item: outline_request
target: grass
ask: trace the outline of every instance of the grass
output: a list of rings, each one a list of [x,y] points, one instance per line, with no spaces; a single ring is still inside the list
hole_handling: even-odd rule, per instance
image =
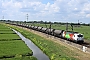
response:
[[[0,34],[14,34],[16,33],[10,30],[10,31],[1,30],[3,31],[0,31]]]
[[[21,38],[14,32],[9,28],[1,24],[0,25],[0,41],[6,40],[4,41],[9,40],[17,40]]]
[[[73,51],[72,51],[66,47],[56,43],[52,41],[46,39],[40,36],[36,35],[31,32],[27,31],[17,27],[12,26],[12,28],[13,28],[17,30],[21,33],[26,37],[33,41],[41,50],[49,56],[50,60],[79,60],[73,57],[76,56],[78,56],[78,54],[77,54]]]
[[[9,28],[7,28],[9,27],[0,23],[0,59],[3,60],[38,60],[36,58],[32,56],[33,54],[33,53],[26,45],[21,39],[18,35]]]
[[[38,60],[34,57],[32,56],[29,56],[25,57],[19,57],[11,58],[1,59],[4,60]]]
[[[0,24],[0,28],[6,28],[7,30],[7,27],[1,24],[3,23],[0,23]]]
[[[32,54],[32,51],[27,47],[26,47],[25,43],[21,40],[18,40],[14,41],[3,41],[1,42],[0,40],[0,56],[1,58],[6,56],[7,57],[12,56],[16,56],[19,55],[17,56],[23,55],[27,55],[28,53],[31,57]]]
[[[0,40],[4,39],[8,39],[6,40],[11,39],[20,39],[20,37],[16,34],[0,34]]]

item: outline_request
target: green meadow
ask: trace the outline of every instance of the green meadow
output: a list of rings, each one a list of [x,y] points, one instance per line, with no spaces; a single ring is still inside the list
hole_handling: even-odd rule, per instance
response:
[[[30,55],[31,56],[32,55],[32,51],[28,49],[30,48],[26,47],[26,46],[22,40],[15,40],[13,41],[0,41],[0,58],[5,57],[13,57],[14,56],[18,57],[26,55]]]
[[[0,34],[0,40],[3,39],[20,39],[20,37],[16,34]]]
[[[10,30],[8,31],[2,30],[1,29],[0,34],[14,34],[16,33]]]
[[[9,27],[0,23],[0,60],[38,60],[36,58],[32,56],[33,54],[33,53],[21,39],[18,35],[9,28],[7,28]]]

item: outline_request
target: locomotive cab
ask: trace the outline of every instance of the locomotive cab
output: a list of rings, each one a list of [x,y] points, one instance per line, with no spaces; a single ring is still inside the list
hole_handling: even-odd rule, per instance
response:
[[[84,39],[83,34],[77,33],[78,34],[74,34],[73,38],[74,38],[76,42],[84,42]]]

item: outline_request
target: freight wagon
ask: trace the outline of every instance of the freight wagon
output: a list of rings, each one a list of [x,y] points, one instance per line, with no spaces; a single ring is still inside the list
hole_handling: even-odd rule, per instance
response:
[[[52,35],[58,37],[66,39],[72,41],[83,43],[84,42],[84,38],[83,34],[77,32],[69,31],[61,30],[63,29],[59,30],[54,29],[44,28],[39,26],[35,26],[29,25],[30,26],[26,25],[23,25],[25,24],[17,25],[16,23],[17,26],[26,27],[30,29],[36,30],[44,33]],[[12,23],[12,25],[13,25],[13,24]],[[14,25],[15,25],[15,24],[14,23]]]

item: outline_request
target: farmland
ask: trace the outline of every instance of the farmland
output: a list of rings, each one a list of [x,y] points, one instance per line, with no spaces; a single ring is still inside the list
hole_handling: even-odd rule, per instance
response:
[[[90,26],[85,26],[81,25],[80,27],[74,27],[73,31],[82,33],[83,35],[84,33],[84,39],[86,40],[90,40],[90,31],[89,33],[90,29]],[[66,30],[66,25],[56,24],[52,24],[52,27],[50,28],[61,30]],[[28,23],[28,25],[31,25],[44,27],[47,28],[45,27],[49,28],[50,26],[50,24],[42,24],[36,23],[34,24]],[[71,28],[70,24],[68,27],[69,29],[68,30],[72,31]]]
[[[33,54],[33,53],[26,45],[16,33],[11,30],[11,29],[4,25],[0,23],[0,59],[5,60],[36,60],[36,58],[32,56]]]
[[[31,40],[33,41],[31,42],[34,42],[46,55],[47,53],[47,55],[50,59],[51,60],[89,60],[90,58],[89,57],[90,55],[82,52],[82,51],[77,50],[79,49],[72,48],[70,45],[70,47],[66,44],[64,44],[58,40],[54,39],[56,40],[52,39],[47,38],[49,37],[42,36],[42,33],[36,33],[35,31],[27,29],[26,27],[26,29],[21,27],[14,26],[6,24],[4,25],[7,25],[12,28],[18,31],[22,34],[27,38]]]
[[[71,60],[69,59],[74,60],[79,60],[73,56],[77,56],[79,55],[75,52],[71,50],[66,47],[56,43],[52,41],[46,39],[33,33],[29,31],[25,30],[24,29],[13,26],[10,26],[13,28],[17,30],[21,33],[26,37],[33,41],[42,51],[48,55],[51,60]]]

